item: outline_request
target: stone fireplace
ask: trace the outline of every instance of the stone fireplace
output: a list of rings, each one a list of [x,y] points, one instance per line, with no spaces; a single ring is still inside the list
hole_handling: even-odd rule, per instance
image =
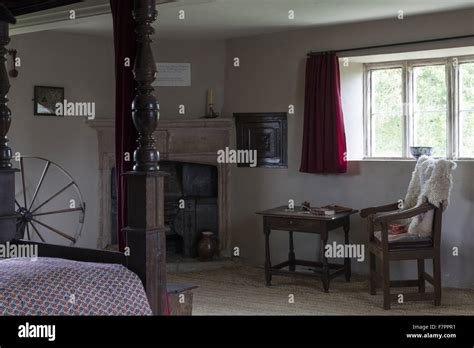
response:
[[[155,135],[158,150],[160,154],[160,169],[171,174],[165,181],[165,212],[168,228],[167,237],[168,251],[174,253],[180,253],[185,257],[195,258],[197,254],[196,244],[202,230],[214,232],[218,238],[220,255],[224,257],[230,257],[229,196],[230,164],[217,163],[217,151],[229,147],[233,126],[233,119],[218,118],[212,119],[160,120]],[[100,191],[100,204],[98,248],[108,248],[114,244],[115,223],[114,219],[115,209],[113,197],[113,173],[115,165],[114,140],[114,119],[96,119],[88,124],[98,132],[99,149]]]

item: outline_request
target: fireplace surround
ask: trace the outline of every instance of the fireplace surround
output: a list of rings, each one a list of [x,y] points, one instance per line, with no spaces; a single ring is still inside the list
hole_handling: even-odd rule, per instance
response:
[[[219,251],[221,256],[230,257],[230,202],[229,198],[230,182],[230,163],[217,163],[217,151],[230,146],[233,129],[233,120],[229,118],[218,118],[216,119],[200,119],[160,120],[155,135],[157,146],[163,166],[162,170],[166,168],[169,163],[180,163],[202,165],[215,168],[217,173],[216,178],[217,193],[215,197],[215,202],[217,206],[217,235],[219,242]],[[99,199],[100,203],[98,245],[100,249],[109,248],[113,242],[111,232],[113,228],[113,222],[111,216],[113,207],[111,197],[112,191],[111,172],[115,166],[115,154],[114,137],[115,121],[110,118],[98,118],[87,123],[98,132],[99,169],[100,174],[99,183]],[[199,200],[203,204],[212,205],[212,194],[207,200]],[[196,204],[196,196],[190,200]]]

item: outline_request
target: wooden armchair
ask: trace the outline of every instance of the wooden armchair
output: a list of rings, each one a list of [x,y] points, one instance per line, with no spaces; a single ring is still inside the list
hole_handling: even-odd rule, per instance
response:
[[[428,203],[423,204],[417,207],[405,210],[399,210],[398,202],[378,207],[372,207],[361,210],[360,216],[368,219],[369,245],[370,283],[370,295],[376,295],[376,288],[381,282],[383,290],[383,309],[390,309],[391,302],[399,301],[399,296],[403,294],[403,301],[416,300],[433,300],[435,306],[439,306],[441,301],[440,243],[442,219],[442,209]],[[402,219],[406,219],[425,213],[434,209],[433,225],[431,237],[402,242],[389,240],[389,223]],[[390,261],[400,261],[402,260],[417,260],[418,272],[418,280],[404,280],[390,281]],[[390,294],[390,287],[411,287],[418,286],[418,293]],[[433,259],[433,277],[425,272],[425,259]],[[425,280],[434,286],[434,292],[425,293]],[[376,258],[380,259],[381,265],[380,273],[376,272]],[[381,232],[376,232],[376,227]]]

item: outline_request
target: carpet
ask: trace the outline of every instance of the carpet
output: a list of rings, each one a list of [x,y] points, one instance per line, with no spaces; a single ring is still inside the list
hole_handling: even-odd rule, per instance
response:
[[[442,305],[436,308],[431,301],[408,301],[402,304],[394,303],[391,310],[386,311],[382,309],[382,293],[379,289],[376,296],[371,296],[368,291],[368,282],[366,278],[361,276],[353,276],[349,283],[342,278],[336,278],[331,281],[329,293],[323,293],[321,281],[317,279],[299,278],[293,278],[274,276],[270,287],[265,287],[263,269],[242,266],[212,270],[182,273],[168,273],[168,282],[187,283],[199,286],[194,292],[193,309],[193,315],[474,315],[474,290],[462,289],[443,288]],[[397,290],[405,292],[417,291],[415,287],[408,289],[393,289],[392,293]],[[427,283],[427,291],[433,290]],[[294,303],[290,303],[291,298],[295,299]]]

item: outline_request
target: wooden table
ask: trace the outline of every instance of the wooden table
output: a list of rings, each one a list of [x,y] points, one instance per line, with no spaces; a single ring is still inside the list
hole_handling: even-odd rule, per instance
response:
[[[271,285],[272,275],[277,275],[290,276],[299,275],[322,278],[324,291],[328,293],[330,280],[338,276],[344,274],[347,281],[350,281],[351,273],[351,261],[349,257],[344,258],[344,264],[339,264],[329,263],[324,254],[325,247],[327,243],[329,232],[342,227],[344,231],[345,240],[345,244],[349,244],[350,216],[358,211],[354,210],[350,212],[337,214],[332,216],[319,216],[302,211],[301,207],[296,207],[292,210],[285,206],[281,206],[273,209],[255,213],[263,216],[263,229],[265,237],[265,279],[267,287]],[[322,262],[309,261],[296,259],[295,254],[293,240],[293,232],[298,232],[319,234],[322,245]],[[272,230],[280,230],[289,232],[289,249],[288,260],[274,266],[271,265],[270,250],[270,234]],[[313,273],[296,271],[296,266],[307,266],[315,269]],[[283,270],[286,266],[289,270]]]

